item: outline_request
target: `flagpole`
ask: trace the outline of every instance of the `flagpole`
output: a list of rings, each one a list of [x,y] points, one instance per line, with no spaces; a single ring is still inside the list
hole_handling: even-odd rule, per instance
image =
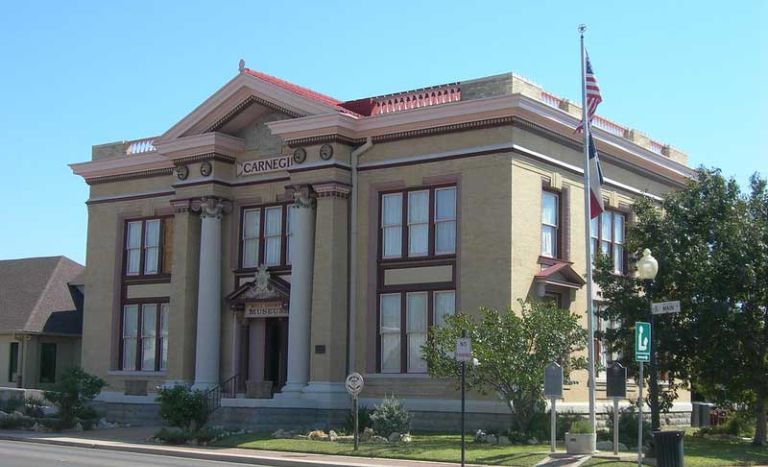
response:
[[[596,429],[596,415],[595,408],[596,404],[595,389],[595,356],[594,333],[593,284],[593,269],[591,260],[592,256],[591,227],[590,173],[589,154],[589,146],[590,124],[588,120],[586,74],[586,60],[584,44],[584,33],[586,29],[586,25],[580,25],[578,29],[580,33],[581,57],[582,122],[584,163],[584,191],[585,213],[585,245],[587,268],[587,320],[588,336],[587,340],[588,358],[588,374],[589,420],[594,433]]]

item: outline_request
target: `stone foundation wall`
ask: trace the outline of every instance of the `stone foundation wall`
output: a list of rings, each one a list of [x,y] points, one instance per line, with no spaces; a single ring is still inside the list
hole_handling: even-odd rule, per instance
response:
[[[246,428],[252,431],[266,431],[271,432],[280,429],[292,430],[296,429],[305,430],[320,429],[327,430],[344,426],[349,411],[336,409],[273,408],[261,407],[221,407],[213,413],[209,423],[215,426]],[[162,425],[157,404],[145,404],[105,402],[95,403],[95,408],[106,415],[107,421],[125,423],[135,426]],[[460,430],[460,412],[442,412],[412,411],[412,428],[414,432],[436,431],[455,432]],[[507,429],[512,415],[504,413],[467,413],[465,420],[467,432],[473,432],[479,429],[495,431]],[[690,425],[690,412],[674,412],[662,415],[661,420],[662,425]],[[609,415],[600,412],[597,416],[599,427],[605,427]]]

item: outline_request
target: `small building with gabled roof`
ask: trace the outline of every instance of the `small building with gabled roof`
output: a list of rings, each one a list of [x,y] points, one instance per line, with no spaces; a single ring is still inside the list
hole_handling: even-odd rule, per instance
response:
[[[55,256],[5,260],[0,260],[0,387],[43,389],[55,383],[64,370],[80,364],[83,312],[83,266],[63,256]]]

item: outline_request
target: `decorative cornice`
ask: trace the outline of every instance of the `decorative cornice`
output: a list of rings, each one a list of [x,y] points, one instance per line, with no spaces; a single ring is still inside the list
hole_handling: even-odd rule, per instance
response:
[[[303,115],[289,109],[253,95],[251,95],[235,106],[232,110],[216,121],[205,130],[205,133],[217,131],[242,112],[252,105],[256,103],[273,110],[284,113],[293,118],[300,117]]]
[[[503,117],[471,121],[467,122],[406,131],[391,133],[375,136],[372,139],[374,143],[378,143],[417,137],[428,136],[454,132],[480,129],[500,126],[512,124],[514,117]]]
[[[172,160],[189,158],[187,157],[215,154],[222,156],[234,157],[245,149],[245,143],[243,139],[226,134],[217,132],[206,133],[182,137],[170,140],[155,140],[154,143],[158,153],[167,158]]]
[[[94,185],[106,183],[154,177],[171,175],[173,172],[173,168],[162,168],[160,169],[152,169],[129,173],[121,174],[90,178],[85,180],[88,185]]]
[[[301,146],[328,143],[338,143],[350,145],[358,145],[366,140],[363,138],[351,138],[343,135],[335,134],[329,134],[325,135],[321,135],[303,138],[291,139],[285,141],[290,148]]]
[[[208,153],[190,156],[174,159],[173,162],[176,166],[185,164],[187,163],[203,161],[216,161],[231,164],[235,164],[236,158],[234,157],[216,153]]]
[[[331,198],[348,199],[351,191],[351,185],[339,182],[325,182],[321,183],[313,184],[312,187],[317,195],[318,198],[325,198],[329,197]]]
[[[86,201],[86,205],[90,205],[126,201],[131,201],[135,200],[170,196],[174,195],[174,191],[160,191],[156,192],[123,195],[97,198],[93,198]]]

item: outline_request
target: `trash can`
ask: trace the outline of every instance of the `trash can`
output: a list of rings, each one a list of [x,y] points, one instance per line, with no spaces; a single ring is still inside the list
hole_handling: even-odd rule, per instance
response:
[[[683,445],[684,431],[656,431],[653,433],[657,467],[684,467],[684,449]]]

